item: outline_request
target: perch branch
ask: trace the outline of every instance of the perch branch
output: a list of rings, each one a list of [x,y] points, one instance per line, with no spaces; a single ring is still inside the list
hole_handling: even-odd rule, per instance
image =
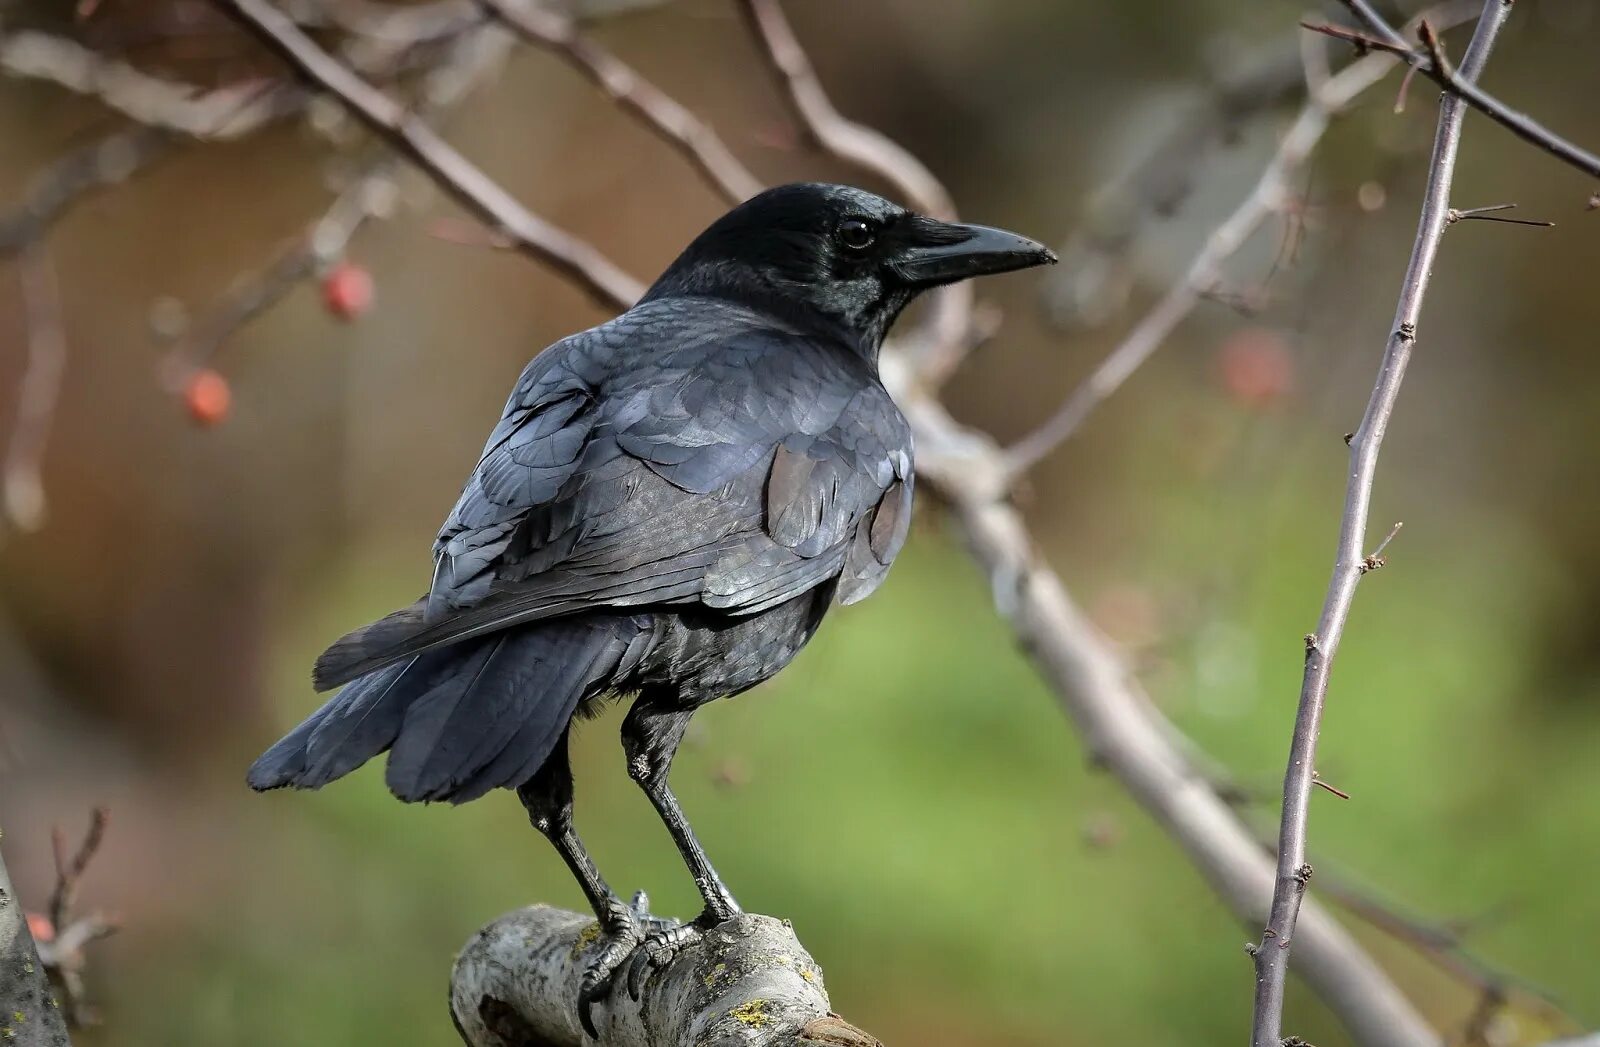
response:
[[[1364,547],[1378,456],[1414,345],[1421,309],[1450,209],[1450,194],[1465,107],[1457,95],[1442,97],[1430,170],[1417,233],[1377,380],[1361,423],[1350,441],[1350,465],[1335,561],[1324,605],[1314,633],[1306,637],[1305,668],[1285,778],[1276,875],[1268,921],[1255,951],[1256,980],[1252,1047],[1280,1047],[1286,974],[1298,916],[1312,870],[1306,862],[1307,827],[1318,737],[1331,669],[1367,557]],[[1476,80],[1511,9],[1508,0],[1487,0],[1462,66],[1462,77]]]
[[[599,1014],[601,1042],[614,1047],[652,1047],[663,1044],[715,1047],[882,1047],[880,1042],[831,1013],[820,971],[787,923],[766,916],[742,915],[709,933],[702,945],[683,953],[648,982],[638,1002],[619,992]],[[450,1003],[458,1031],[469,1047],[582,1047],[589,1042],[579,1026],[572,1002],[577,996],[585,952],[596,947],[594,918],[541,905],[503,915],[474,935],[457,958],[452,973]]]

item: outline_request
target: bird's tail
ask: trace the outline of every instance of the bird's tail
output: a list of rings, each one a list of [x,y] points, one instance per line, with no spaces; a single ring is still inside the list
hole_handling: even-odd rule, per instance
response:
[[[248,784],[259,791],[288,786],[313,790],[346,774],[389,749],[386,781],[401,800],[466,802],[500,786],[514,787],[531,778],[557,743],[580,703],[605,692],[641,656],[648,623],[637,617],[560,619],[528,625],[430,650],[369,673],[346,685],[326,704],[262,755],[249,770]]]

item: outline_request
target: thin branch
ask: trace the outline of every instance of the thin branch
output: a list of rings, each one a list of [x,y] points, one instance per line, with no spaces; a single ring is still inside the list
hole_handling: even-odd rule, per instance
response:
[[[1465,107],[1454,95],[1442,99],[1430,170],[1418,230],[1378,377],[1361,423],[1350,442],[1350,467],[1335,563],[1317,630],[1306,639],[1305,669],[1285,780],[1276,879],[1268,922],[1255,952],[1256,982],[1252,1047],[1280,1047],[1283,1001],[1290,951],[1310,869],[1306,862],[1307,823],[1318,739],[1331,669],[1366,558],[1364,546],[1378,456],[1413,348],[1422,306],[1449,211],[1449,199]],[[1511,7],[1505,0],[1487,0],[1460,72],[1469,80],[1477,79]]]
[[[949,191],[918,157],[882,133],[846,118],[832,103],[777,0],[740,0],[743,12],[802,129],[822,151],[887,180],[914,209],[928,216],[953,221],[957,211]],[[970,321],[973,314],[974,293],[970,283],[962,282],[942,287],[933,295],[925,325],[906,339],[917,362],[918,380],[937,387],[957,368],[972,344]]]
[[[1207,773],[1189,755],[1177,729],[1154,707],[1112,645],[1076,606],[1058,576],[1041,557],[1020,514],[1007,497],[1006,457],[987,436],[957,424],[934,398],[890,368],[885,376],[911,422],[916,439],[918,480],[951,504],[973,555],[989,579],[995,603],[1100,766],[1104,766],[1175,841],[1231,912],[1246,926],[1260,926],[1272,877],[1271,860]],[[1338,922],[1312,900],[1302,914],[1299,973],[1363,1047],[1438,1047],[1439,1038],[1383,971]]]
[[[1336,116],[1395,67],[1398,61],[1388,55],[1368,55],[1351,63],[1311,93],[1249,195],[1230,216],[1215,228],[1192,260],[1184,275],[1042,425],[1016,443],[1007,453],[1007,472],[1013,479],[1020,478],[1078,430],[1097,407],[1121,387],[1133,373],[1159,349],[1175,329],[1219,283],[1222,265],[1234,255],[1269,216],[1284,209],[1292,193],[1292,180]]]
[[[1346,882],[1318,873],[1318,889],[1338,905],[1376,929],[1415,950],[1457,981],[1475,987],[1480,993],[1497,995],[1506,1000],[1516,994],[1545,1021],[1555,1027],[1576,1027],[1573,1016],[1567,1012],[1553,992],[1525,978],[1497,968],[1467,951],[1463,941],[1469,926],[1466,921],[1456,921],[1440,926],[1399,911],[1390,904]]]
[[[1118,171],[1087,196],[1081,222],[1058,251],[1062,261],[1044,276],[1044,297],[1050,321],[1067,330],[1099,327],[1125,303],[1134,281],[1128,257],[1140,233],[1153,220],[1172,216],[1194,192],[1202,163],[1224,144],[1237,140],[1247,126],[1267,112],[1294,101],[1304,94],[1313,69],[1325,72],[1327,47],[1314,35],[1296,32],[1292,37],[1257,48],[1268,53],[1260,61],[1227,61],[1204,97],[1187,108],[1158,143],[1130,168]]]
[[[916,210],[931,217],[953,221],[957,211],[949,191],[917,156],[879,131],[848,119],[835,108],[777,0],[741,0],[741,6],[774,71],[804,132],[823,152],[889,179]]]
[[[572,279],[603,307],[624,307],[642,294],[642,286],[592,246],[528,211],[425,123],[314,42],[292,20],[266,0],[212,0],[216,4],[316,86],[334,98],[375,133],[431,177],[442,190],[511,239],[520,250]]]
[[[221,348],[238,330],[289,295],[298,285],[322,272],[345,252],[350,241],[368,220],[388,215],[401,192],[396,182],[400,160],[386,149],[379,158],[369,163],[302,234],[280,249],[264,267],[237,280],[218,306],[169,353],[160,368],[164,384],[174,391],[182,390],[195,371],[209,365]],[[481,28],[475,33],[458,32],[453,39],[453,54],[430,74],[432,85],[423,91],[428,118],[445,116],[498,63],[505,46],[494,31]]]
[[[33,241],[16,258],[26,328],[27,362],[18,390],[14,420],[0,470],[0,510],[13,529],[28,532],[42,527],[48,507],[40,471],[61,389],[68,354],[56,270],[42,242]]]
[[[1478,220],[1545,228],[1552,227],[1556,224],[1552,221],[1515,218],[1500,215],[1495,213],[1513,209],[1518,205],[1512,203],[1465,209],[1451,208],[1447,215],[1447,224],[1453,224],[1459,221]]]
[[[170,153],[180,138],[164,129],[136,125],[112,133],[101,139],[58,158],[33,178],[23,200],[0,217],[0,255],[15,253],[39,238],[76,203],[95,192],[122,185],[140,171]]]
[[[255,81],[232,84],[204,92],[190,84],[157,78],[122,62],[105,57],[73,41],[32,30],[0,33],[0,69],[13,75],[49,81],[81,95],[91,96],[147,127],[164,129],[202,140],[236,139],[279,117],[294,101],[283,97],[273,85]]]
[[[64,835],[58,825],[51,834],[57,881],[50,903],[50,917],[54,927],[61,928],[67,926],[76,901],[76,894],[81,879],[103,842],[110,813],[105,807],[96,807],[92,812],[89,827],[76,853],[69,858],[66,852]]]
[[[1365,0],[1341,0],[1374,36],[1365,36],[1334,26],[1301,23],[1308,29],[1351,42],[1362,48],[1381,50],[1397,55],[1450,94],[1462,100],[1537,148],[1592,176],[1600,176],[1600,157],[1561,137],[1527,115],[1511,108],[1478,86],[1466,69],[1456,70],[1428,53],[1437,49],[1426,45],[1422,51],[1414,47]],[[1511,0],[1503,0],[1510,7]]]
[[[513,0],[479,0],[483,9],[525,41],[558,53],[602,90],[615,105],[641,120],[691,161],[712,186],[733,204],[759,193],[764,186],[732,152],[711,126],[623,61],[581,32],[574,17],[552,8]]]
[[[103,806],[92,811],[89,828],[75,853],[68,855],[64,835],[58,826],[53,830],[52,841],[57,879],[46,918],[50,935],[38,938],[36,945],[40,962],[61,988],[66,1000],[65,1012],[68,1024],[74,1028],[97,1024],[96,1014],[88,1002],[83,976],[87,963],[86,946],[115,933],[121,927],[118,918],[96,911],[81,917],[75,914],[77,891],[82,878],[102,845],[109,814]]]

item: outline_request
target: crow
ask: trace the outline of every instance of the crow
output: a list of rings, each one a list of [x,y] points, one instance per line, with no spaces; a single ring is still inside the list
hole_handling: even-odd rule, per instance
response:
[[[830,605],[859,602],[880,584],[907,536],[914,482],[911,429],[878,378],[878,353],[890,325],[920,291],[954,281],[1056,261],[1049,249],[1011,232],[932,220],[862,190],[839,185],[795,184],[767,190],[732,209],[695,239],[634,307],[609,322],[558,341],[528,363],[436,543],[431,586],[419,601],[339,639],[315,662],[314,685],[342,690],[258,759],[247,776],[253,789],[319,788],[388,750],[386,784],[400,800],[466,802],[499,787],[515,789],[534,826],[554,844],[596,912],[605,941],[582,978],[579,1018],[593,1036],[592,1007],[608,995],[624,963],[631,993],[679,948],[742,911],[706,856],[668,784],[669,769],[693,712],[708,701],[739,694],[781,671],[811,638]],[[607,697],[635,696],[621,729],[628,772],[655,806],[704,899],[705,910],[688,925],[651,917],[641,901],[626,905],[607,886],[574,831],[568,732]]]

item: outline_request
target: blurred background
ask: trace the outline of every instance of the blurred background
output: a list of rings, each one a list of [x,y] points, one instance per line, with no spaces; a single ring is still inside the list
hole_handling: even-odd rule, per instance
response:
[[[87,1045],[445,1044],[455,1042],[444,998],[452,952],[492,916],[535,900],[583,908],[573,881],[506,794],[457,809],[396,804],[373,765],[319,794],[250,794],[242,774],[257,753],[316,706],[307,671],[323,645],[426,587],[429,544],[523,363],[544,344],[607,315],[559,277],[514,254],[434,236],[454,208],[408,178],[397,217],[362,229],[342,258],[373,278],[372,307],[346,323],[315,279],[229,339],[212,365],[231,387],[231,406],[204,426],[160,378],[176,316],[199,316],[323,211],[363,145],[356,130],[295,119],[234,143],[182,147],[126,184],[83,202],[50,231],[69,358],[43,471],[48,517],[0,537],[0,814],[8,866],[26,903],[44,908],[52,824],[78,832],[97,803],[113,812],[104,852],[83,885],[84,903],[120,912],[126,929],[97,949],[89,982],[106,1020]],[[1600,1022],[1600,890],[1600,541],[1600,214],[1583,210],[1594,185],[1471,114],[1457,180],[1458,205],[1516,204],[1548,230],[1470,221],[1450,227],[1378,481],[1374,528],[1405,520],[1385,570],[1363,584],[1335,674],[1319,770],[1353,798],[1317,794],[1310,834],[1317,873],[1442,927],[1468,926],[1472,954],[1549,990],[1590,1027]],[[825,971],[836,1009],[891,1044],[969,1047],[1239,1043],[1250,1007],[1247,937],[1167,838],[1100,772],[993,612],[986,585],[926,499],[905,556],[877,598],[836,614],[790,670],[752,694],[704,710],[676,767],[675,785],[720,870],[748,909],[790,917]],[[1035,536],[1168,715],[1248,789],[1256,822],[1272,827],[1307,632],[1324,594],[1343,484],[1345,447],[1371,385],[1415,226],[1437,92],[1419,81],[1397,115],[1398,73],[1365,95],[1296,177],[1304,202],[1272,221],[1228,269],[1249,302],[1207,302],[1082,432],[1037,470],[1023,498]],[[985,281],[978,294],[1005,311],[1002,333],[964,364],[946,393],[957,416],[1010,441],[1046,415],[1177,277],[1207,232],[1247,194],[1297,104],[1299,5],[1212,0],[1187,4],[792,0],[786,7],[840,109],[910,146],[951,188],[965,215],[1071,248],[1058,271]],[[449,137],[525,202],[647,279],[725,206],[686,163],[617,111],[555,55],[523,47],[452,114]],[[734,10],[721,0],[680,0],[598,20],[593,34],[712,122],[762,179],[864,180],[806,150]],[[153,72],[209,84],[265,75],[272,63],[200,3],[112,0],[82,9],[12,0],[4,24],[45,26]],[[1489,88],[1579,142],[1600,143],[1600,11],[1582,0],[1523,0],[1490,65]],[[647,888],[658,911],[691,916],[698,899],[654,813],[623,772],[615,711],[577,737],[578,826],[617,889]],[[0,215],[48,162],[120,126],[104,108],[39,82],[0,78]],[[1561,1029],[1522,996],[1468,1037],[1480,993],[1357,920],[1356,932],[1454,1043],[1528,1044]],[[13,259],[0,259],[0,424],[11,425],[28,354]],[[1312,996],[1292,986],[1290,1027],[1322,1047],[1349,1042]],[[1129,174],[1184,134],[1161,176],[1193,188],[1155,206]],[[1118,242],[1140,218],[1104,281],[1085,282],[1085,231]],[[1260,73],[1247,110],[1228,91]]]

